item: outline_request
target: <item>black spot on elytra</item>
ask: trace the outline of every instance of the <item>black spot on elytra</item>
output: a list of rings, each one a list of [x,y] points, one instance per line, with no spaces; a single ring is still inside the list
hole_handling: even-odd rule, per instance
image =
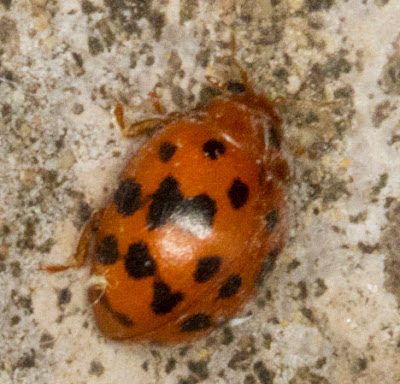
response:
[[[154,285],[154,297],[153,301],[151,305],[154,313],[160,315],[166,314],[171,312],[176,305],[183,300],[183,295],[181,292],[171,293],[171,288],[166,284],[162,282],[155,282]]]
[[[273,248],[275,249],[271,250],[263,261],[261,267],[260,271],[256,280],[256,284],[257,286],[261,286],[261,285],[265,279],[274,269],[276,262],[278,256],[280,251],[279,248]]]
[[[126,326],[127,327],[132,327],[134,324],[134,322],[126,315],[125,314],[114,311],[113,310],[113,315],[116,320],[122,325]]]
[[[247,202],[249,194],[249,187],[238,178],[235,178],[228,192],[228,196],[230,200],[231,204],[234,209],[238,209],[240,208]]]
[[[111,313],[114,319],[123,326],[130,327],[134,326],[133,320],[128,316],[122,313],[115,311],[112,307],[107,297],[104,293],[104,290],[95,286],[90,288],[88,292],[89,294],[89,300],[92,304],[96,303],[100,303],[107,311]]]
[[[160,147],[159,150],[159,157],[161,161],[165,163],[169,161],[172,157],[176,151],[177,147],[174,145],[168,142],[163,142]]]
[[[208,329],[211,325],[211,317],[203,313],[198,313],[186,320],[182,323],[180,328],[182,333],[183,332],[193,332]]]
[[[238,275],[232,275],[228,277],[228,278],[220,289],[219,288],[218,298],[228,298],[236,294],[241,286],[242,282],[242,278]]]
[[[228,81],[227,86],[227,90],[231,92],[231,93],[238,94],[245,92],[246,88],[244,84],[239,82],[233,81]]]
[[[266,229],[268,233],[272,233],[272,232],[278,223],[279,221],[279,213],[277,209],[272,209],[266,216]]]
[[[129,276],[134,278],[139,279],[155,275],[154,274],[156,269],[156,263],[153,257],[149,254],[148,248],[146,244],[142,242],[138,242],[130,245],[127,253],[125,257],[125,267],[127,272]]]
[[[112,235],[107,235],[109,236],[104,237],[102,241],[97,249],[96,253],[96,257],[99,262],[105,265],[110,265],[114,264],[117,260],[119,255],[118,250],[118,242],[116,237]]]
[[[148,229],[153,230],[162,226],[168,223],[173,223],[186,231],[195,234],[199,234],[211,227],[213,218],[216,212],[215,201],[211,199],[208,195],[204,194],[199,195],[192,198],[185,198],[179,190],[179,183],[171,175],[162,181],[158,190],[153,195],[153,201],[150,206],[147,219]]]
[[[225,152],[225,146],[223,142],[212,139],[206,142],[203,146],[203,150],[204,154],[212,160],[215,160],[220,158]]]
[[[159,188],[153,195],[153,201],[150,206],[148,215],[147,219],[149,230],[152,230],[159,227],[165,225],[178,206],[183,202],[184,198],[179,189],[179,185],[177,181],[171,175],[162,181]]]
[[[136,183],[135,179],[131,178],[122,181],[114,195],[114,201],[117,207],[118,213],[128,216],[133,215],[140,206],[141,189],[140,185]]]
[[[197,265],[196,270],[194,273],[194,280],[199,283],[205,282],[211,279],[219,270],[222,262],[222,258],[218,256],[211,256],[207,257],[204,257],[197,260]]]

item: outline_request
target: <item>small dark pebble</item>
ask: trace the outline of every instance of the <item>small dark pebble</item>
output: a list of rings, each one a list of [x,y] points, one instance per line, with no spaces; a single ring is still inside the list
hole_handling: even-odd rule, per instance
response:
[[[243,384],[256,384],[256,377],[255,379],[254,375],[246,375],[245,380],[244,378]]]
[[[23,369],[27,369],[31,368],[35,366],[36,355],[36,351],[33,349],[31,349],[30,352],[27,352],[23,354],[21,358],[17,361],[17,367]]]
[[[12,317],[10,322],[11,326],[13,326],[19,324],[21,319],[18,315],[16,315]]]
[[[208,371],[207,362],[205,361],[194,361],[190,360],[188,363],[188,367],[190,371],[197,375],[200,379],[204,380],[208,378],[209,374]]]
[[[68,289],[70,288],[64,288],[59,291],[58,298],[58,306],[63,306],[71,301],[71,297],[72,295],[70,290]]]
[[[52,348],[54,346],[55,342],[54,337],[48,333],[46,332],[44,332],[41,336],[40,341],[40,345],[42,349]]]
[[[171,359],[168,359],[165,369],[165,371],[168,375],[170,373],[175,369],[176,365],[176,360],[173,358],[169,358]]]
[[[90,366],[89,373],[98,377],[99,377],[103,374],[104,370],[104,368],[101,362],[94,360],[92,362],[91,360]]]
[[[79,103],[74,103],[73,107],[72,108],[72,112],[77,115],[79,115],[83,113],[84,109],[83,105]]]
[[[21,276],[22,270],[19,262],[17,261],[18,262],[13,262],[10,264],[12,276],[15,278],[16,278]]]
[[[226,326],[223,330],[223,334],[222,343],[224,345],[228,345],[232,343],[234,339],[234,336],[232,331],[231,328],[227,327]]]
[[[321,369],[327,362],[327,361],[326,357],[321,357],[323,358],[320,358],[316,361],[315,366],[317,369]]]
[[[361,372],[367,369],[367,359],[363,358],[359,358],[356,363],[357,365],[358,371]]]
[[[273,379],[275,375],[274,373],[267,369],[265,365],[262,361],[259,361],[255,363],[253,367],[254,371],[258,378],[261,384],[271,384],[273,383]]]
[[[294,259],[294,260],[290,262],[287,266],[287,273],[289,273],[299,267],[302,264],[296,259]]]

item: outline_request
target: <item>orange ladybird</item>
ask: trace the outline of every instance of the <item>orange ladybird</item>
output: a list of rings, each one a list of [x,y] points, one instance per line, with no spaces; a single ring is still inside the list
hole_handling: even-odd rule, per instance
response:
[[[171,115],[162,120],[158,130],[128,163],[121,176],[119,185],[110,202],[96,216],[85,230],[78,248],[78,257],[90,261],[92,278],[88,293],[97,325],[103,335],[114,340],[148,341],[166,343],[176,343],[200,337],[236,314],[253,295],[267,269],[272,265],[283,246],[287,227],[287,216],[284,189],[287,167],[281,152],[281,120],[266,97],[255,93],[248,84],[229,82],[225,93],[210,102],[207,107],[179,117]]]

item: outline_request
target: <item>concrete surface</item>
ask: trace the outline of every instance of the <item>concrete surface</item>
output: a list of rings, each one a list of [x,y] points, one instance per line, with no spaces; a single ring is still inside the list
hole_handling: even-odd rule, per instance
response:
[[[229,0],[211,1],[185,0],[82,0],[1,0],[0,5],[0,365],[0,383],[97,384],[207,383],[280,384],[394,384],[400,382],[400,319],[398,305],[400,298],[400,110],[400,2],[392,0]],[[117,345],[102,338],[96,330],[85,294],[87,271],[69,271],[51,276],[37,270],[40,263],[66,262],[73,253],[83,224],[94,209],[99,209],[115,187],[120,170],[144,139],[126,140],[112,121],[111,109],[118,100],[128,106],[134,120],[150,112],[146,96],[155,86],[167,111],[190,110],[206,93],[207,77],[229,72],[229,36],[233,29],[238,47],[236,56],[257,88],[273,98],[281,98],[278,104],[283,117],[292,176],[290,188],[291,222],[290,240],[273,273],[239,318],[251,316],[244,324],[234,323],[189,346]]]

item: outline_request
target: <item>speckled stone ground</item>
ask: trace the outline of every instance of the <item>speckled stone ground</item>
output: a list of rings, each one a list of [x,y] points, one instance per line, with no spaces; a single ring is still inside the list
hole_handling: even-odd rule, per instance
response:
[[[230,1],[166,0],[125,0],[4,0],[0,1],[0,353],[0,383],[97,384],[207,383],[280,384],[394,384],[400,382],[400,320],[398,304],[400,297],[400,89],[400,2],[387,0],[245,0]],[[289,243],[268,280],[239,317],[251,316],[244,324],[222,328],[199,342],[184,347],[123,346],[102,339],[96,329],[85,297],[86,270],[49,275],[37,270],[40,263],[66,262],[73,253],[84,221],[111,195],[123,165],[145,139],[125,140],[112,120],[111,110],[117,100],[127,105],[134,120],[151,113],[146,97],[155,86],[167,111],[188,110],[207,95],[206,75],[220,76],[231,71],[229,41],[232,29],[237,39],[237,57],[254,84],[272,98],[279,97],[292,176],[290,188],[291,228]]]

